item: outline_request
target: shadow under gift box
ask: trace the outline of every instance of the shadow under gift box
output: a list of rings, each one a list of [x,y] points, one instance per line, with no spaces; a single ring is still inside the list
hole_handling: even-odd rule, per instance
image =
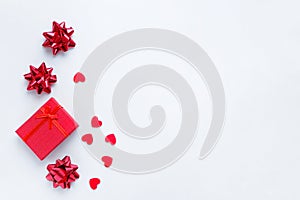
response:
[[[50,98],[46,103],[25,122],[16,132],[37,156],[41,161],[49,154],[71,134],[79,126],[75,121],[67,112],[54,98]]]

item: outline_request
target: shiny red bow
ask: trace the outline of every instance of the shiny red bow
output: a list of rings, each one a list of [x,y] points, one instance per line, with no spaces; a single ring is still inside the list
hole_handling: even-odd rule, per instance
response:
[[[65,52],[71,47],[75,47],[76,43],[73,41],[71,37],[74,32],[74,30],[72,27],[66,28],[65,23],[66,22],[58,23],[54,21],[53,24],[52,31],[48,32],[44,32],[43,35],[46,39],[44,43],[42,44],[44,47],[48,47],[52,48],[52,52],[54,56],[55,55],[61,50]]]
[[[28,90],[36,90],[38,94],[41,94],[44,90],[44,92],[49,93],[51,92],[51,84],[55,83],[57,80],[57,79],[56,75],[52,75],[53,68],[46,68],[46,66],[44,62],[39,66],[41,67],[37,68],[33,67],[35,66],[30,65],[30,73],[24,75],[25,79],[29,81],[29,83],[27,89]]]
[[[79,174],[75,171],[78,169],[78,166],[73,164],[71,164],[71,161],[69,156],[65,156],[62,160],[58,159],[57,159],[55,164],[49,164],[47,167],[47,171],[48,169],[49,173],[46,177],[46,179],[53,182],[53,187],[56,188],[59,186],[64,189],[66,188],[70,188],[72,182],[79,178]]]

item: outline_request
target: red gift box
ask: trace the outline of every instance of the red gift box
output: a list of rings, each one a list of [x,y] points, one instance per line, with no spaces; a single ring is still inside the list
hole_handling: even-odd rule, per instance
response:
[[[51,98],[20,127],[16,132],[38,157],[42,160],[50,153],[72,133],[78,126],[74,119],[62,108],[54,98]]]

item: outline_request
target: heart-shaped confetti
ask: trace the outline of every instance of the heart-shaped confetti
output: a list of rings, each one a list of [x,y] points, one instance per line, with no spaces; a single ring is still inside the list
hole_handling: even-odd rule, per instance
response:
[[[73,80],[75,83],[81,82],[85,82],[85,76],[80,72],[78,72],[74,75]]]
[[[89,184],[91,188],[91,189],[96,190],[98,185],[99,185],[101,181],[100,180],[99,178],[92,178],[89,180]]]
[[[88,143],[86,144],[91,145],[93,142],[93,138],[92,134],[88,133],[90,134],[86,134],[81,137],[81,139],[82,141]]]
[[[95,116],[91,119],[91,123],[92,127],[97,128],[102,126],[102,121],[99,120],[97,116]]]
[[[108,156],[104,156],[100,159],[103,161],[105,167],[107,167],[107,168],[111,166],[113,159],[112,157]]]
[[[114,134],[110,134],[105,137],[105,141],[111,144],[111,145],[115,145],[116,143],[116,138]]]

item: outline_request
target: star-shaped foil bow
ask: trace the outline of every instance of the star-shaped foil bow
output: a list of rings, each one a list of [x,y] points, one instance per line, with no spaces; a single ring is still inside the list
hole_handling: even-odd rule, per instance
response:
[[[66,28],[65,23],[65,22],[58,23],[54,21],[53,24],[52,31],[48,32],[44,32],[43,35],[46,39],[44,43],[43,44],[44,47],[48,47],[52,48],[52,52],[54,56],[55,55],[61,50],[65,52],[71,47],[75,47],[76,43],[73,41],[71,37],[74,32],[74,30],[72,27]]]
[[[71,161],[69,156],[65,156],[62,160],[58,159],[57,159],[55,164],[49,164],[47,167],[47,171],[48,169],[49,173],[46,177],[46,179],[53,182],[53,187],[56,188],[59,186],[64,189],[66,188],[70,188],[72,182],[79,178],[79,174],[75,171],[78,169],[78,166],[73,164],[71,164]]]
[[[44,92],[49,93],[51,92],[51,84],[55,83],[57,80],[57,79],[56,75],[52,75],[53,68],[47,68],[44,62],[39,66],[41,67],[37,68],[33,67],[35,66],[30,65],[30,73],[24,75],[25,79],[29,81],[29,83],[27,89],[28,90],[36,90],[38,94],[41,94],[44,90]]]

